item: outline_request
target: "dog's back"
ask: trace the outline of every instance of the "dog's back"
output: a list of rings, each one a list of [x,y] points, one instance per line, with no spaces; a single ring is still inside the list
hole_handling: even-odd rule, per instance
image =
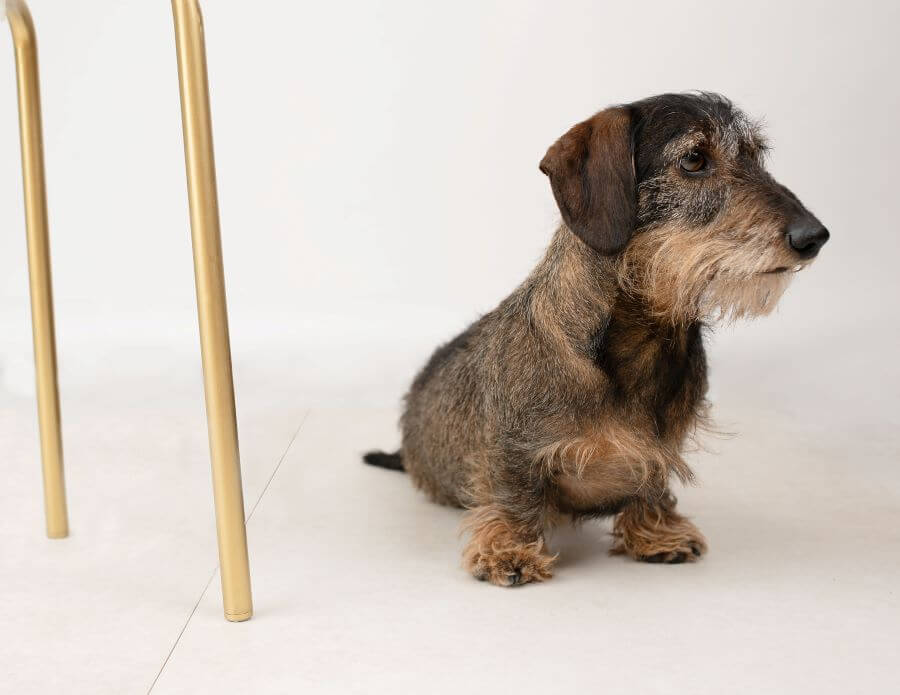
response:
[[[403,465],[416,485],[427,493],[436,502],[457,506],[467,506],[471,501],[466,487],[470,474],[467,455],[485,447],[484,418],[480,417],[484,407],[485,390],[483,362],[479,357],[484,348],[481,342],[486,330],[496,320],[490,313],[472,325],[448,343],[439,347],[416,377],[405,399],[405,409],[401,420]]]

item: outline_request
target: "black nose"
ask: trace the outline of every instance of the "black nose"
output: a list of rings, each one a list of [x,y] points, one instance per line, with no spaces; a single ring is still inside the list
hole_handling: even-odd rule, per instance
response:
[[[792,249],[805,258],[811,258],[815,256],[828,240],[830,235],[827,229],[816,220],[802,219],[790,224],[786,233],[787,239]]]

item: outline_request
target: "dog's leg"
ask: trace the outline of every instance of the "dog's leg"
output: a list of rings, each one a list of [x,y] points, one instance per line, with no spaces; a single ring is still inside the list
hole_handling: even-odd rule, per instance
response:
[[[518,521],[507,511],[495,504],[472,508],[465,523],[466,528],[471,532],[471,537],[463,555],[464,566],[478,579],[488,581],[499,586],[512,586],[549,579],[552,575],[551,571],[555,556],[551,556],[545,551],[542,529],[534,523]]]
[[[471,458],[474,473],[471,479],[471,499],[473,503],[464,523],[464,528],[472,534],[463,555],[464,566],[477,578],[501,586],[512,586],[549,579],[555,558],[545,551],[544,534],[546,504],[545,485],[540,469],[525,463],[521,448],[514,444],[507,450]]]
[[[641,561],[672,564],[695,561],[707,550],[705,538],[695,525],[675,511],[676,498],[667,491],[662,497],[656,500],[637,499],[628,504],[616,517],[613,532],[616,542],[610,554],[624,554]]]

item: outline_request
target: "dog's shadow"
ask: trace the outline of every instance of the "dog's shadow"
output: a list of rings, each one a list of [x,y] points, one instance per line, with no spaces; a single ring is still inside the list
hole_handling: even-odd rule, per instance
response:
[[[564,524],[553,529],[548,535],[547,540],[548,550],[553,554],[558,554],[556,568],[563,568],[575,565],[582,565],[597,563],[613,559],[609,557],[609,551],[612,546],[612,538],[610,532],[609,522],[599,521],[593,521],[588,523],[578,524]]]

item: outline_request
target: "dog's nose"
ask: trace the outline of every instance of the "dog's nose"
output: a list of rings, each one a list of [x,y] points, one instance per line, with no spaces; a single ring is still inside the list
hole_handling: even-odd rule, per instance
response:
[[[830,235],[827,229],[815,219],[801,219],[791,223],[786,232],[787,239],[792,249],[804,258],[811,258],[815,256],[828,240]]]

